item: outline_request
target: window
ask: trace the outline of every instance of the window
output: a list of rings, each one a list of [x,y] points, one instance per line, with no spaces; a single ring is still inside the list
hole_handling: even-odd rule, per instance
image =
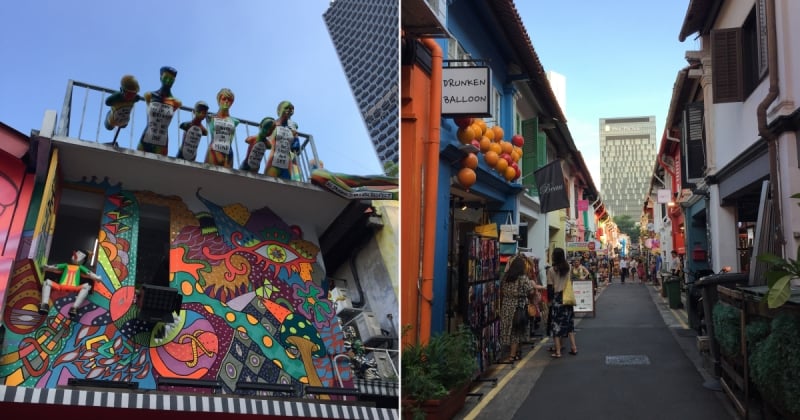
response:
[[[103,194],[68,188],[63,188],[56,213],[56,221],[51,245],[48,256],[48,264],[69,263],[74,250],[83,250],[87,255],[86,267],[90,266],[94,256],[96,242],[100,228],[103,204]]]
[[[136,280],[137,285],[145,283],[165,287],[169,287],[169,234],[170,230],[169,209],[165,207],[148,204],[140,204],[139,231],[137,247]]]
[[[757,7],[753,8],[745,20],[741,28],[730,28],[711,30],[712,79],[714,103],[740,102],[750,95],[758,84],[767,73],[767,58],[766,24],[764,0],[758,0]]]

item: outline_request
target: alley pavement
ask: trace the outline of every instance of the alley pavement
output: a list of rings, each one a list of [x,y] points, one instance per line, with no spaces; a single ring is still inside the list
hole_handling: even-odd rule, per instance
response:
[[[716,383],[703,367],[694,331],[688,328],[684,309],[671,309],[656,286],[628,282],[622,285],[618,281],[600,289],[596,299],[595,314],[576,314],[578,355],[569,355],[569,340],[562,340],[565,346],[560,359],[551,358],[549,350],[553,339],[539,336],[523,347],[523,358],[514,364],[493,364],[473,386],[464,408],[455,418],[460,420],[551,419],[590,419],[594,420],[647,419],[713,420],[738,418],[726,395],[715,387]]]

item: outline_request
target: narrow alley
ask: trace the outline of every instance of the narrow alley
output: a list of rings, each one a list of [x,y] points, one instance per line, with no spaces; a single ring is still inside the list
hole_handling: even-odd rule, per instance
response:
[[[548,348],[553,344],[550,338],[540,336],[532,343],[523,347],[524,357],[515,364],[497,365],[484,376],[485,382],[476,382],[466,405],[456,418],[461,419],[493,420],[542,418],[553,419],[706,419],[736,419],[735,411],[723,392],[713,389],[716,383],[703,367],[694,331],[688,328],[685,310],[671,308],[655,286],[628,283],[621,285],[618,281],[604,288],[598,293],[595,316],[584,314],[576,316],[578,355],[570,355],[566,348],[561,359],[551,358]]]

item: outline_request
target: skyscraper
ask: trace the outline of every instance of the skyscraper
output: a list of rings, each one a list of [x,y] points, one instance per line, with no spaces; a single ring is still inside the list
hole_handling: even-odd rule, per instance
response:
[[[380,161],[398,163],[399,151],[399,126],[398,115],[399,75],[398,71],[399,41],[399,9],[397,0],[333,0],[323,17],[354,96]]]
[[[600,175],[603,188],[603,201],[612,216],[629,215],[635,222],[639,220],[648,190],[656,154],[656,128],[654,115],[644,117],[604,118],[599,120],[600,158]]]

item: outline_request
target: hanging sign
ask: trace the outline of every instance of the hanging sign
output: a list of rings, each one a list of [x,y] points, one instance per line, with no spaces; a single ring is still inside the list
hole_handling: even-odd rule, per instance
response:
[[[482,117],[487,117],[491,116],[490,110],[491,84],[489,67],[447,67],[442,69],[442,78],[443,82],[442,91],[442,107],[441,114],[445,117],[463,116]]]

